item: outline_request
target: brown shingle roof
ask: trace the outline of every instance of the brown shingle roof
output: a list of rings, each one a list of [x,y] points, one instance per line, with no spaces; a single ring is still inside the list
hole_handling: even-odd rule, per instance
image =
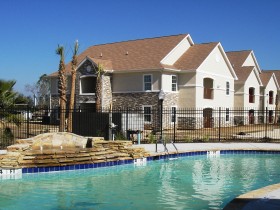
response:
[[[272,73],[270,74],[274,73],[277,80],[278,84],[280,84],[280,70],[264,70],[263,69],[262,74],[265,73]]]
[[[192,46],[175,62],[174,67],[178,69],[187,70],[196,70],[202,63],[216,46],[220,43],[217,42],[212,42],[214,43],[198,44]]]
[[[179,35],[167,36],[155,38],[151,38],[120,42],[105,44],[97,45],[90,47],[81,53],[78,57],[78,64],[82,61],[88,56],[93,59],[110,60],[112,66],[115,71],[122,70],[128,70],[151,69],[157,69],[162,68],[160,61],[177,45],[189,34],[181,34]],[[71,63],[66,64],[66,72],[70,73],[71,69]],[[49,76],[57,75],[54,73]],[[106,65],[104,69],[107,69]]]
[[[246,50],[242,51],[234,51],[226,52],[226,54],[231,63],[233,67],[241,67],[249,55],[252,51],[253,50]]]
[[[253,71],[254,67],[253,66],[250,66],[246,67],[235,67],[234,70],[238,78],[238,81],[243,82],[245,82],[249,76],[252,71]]]
[[[274,72],[270,72],[262,71],[262,73],[260,75],[261,80],[264,86],[266,86],[271,78],[273,73]]]

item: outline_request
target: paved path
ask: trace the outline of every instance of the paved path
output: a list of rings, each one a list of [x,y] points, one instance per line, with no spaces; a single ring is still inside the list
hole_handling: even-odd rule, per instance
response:
[[[174,143],[177,148],[179,152],[198,151],[222,150],[279,150],[280,152],[280,143]],[[164,148],[163,144],[158,144],[157,147],[157,152],[155,152],[156,150],[156,145],[154,144],[143,144],[141,145],[134,145],[134,147],[143,147],[148,151],[153,154],[161,153],[164,152]],[[172,144],[167,144],[167,148],[169,152],[176,152],[176,150]]]
[[[280,184],[277,184],[269,186],[249,192],[245,194],[241,195],[230,202],[223,210],[274,210],[280,210]],[[176,146],[179,152],[198,151],[224,150],[276,150],[280,151],[280,143],[219,143],[175,143]],[[134,147],[143,147],[152,154],[160,154],[164,152],[164,147],[161,143],[157,145],[157,152],[155,152],[156,148],[156,144],[144,144],[140,145],[134,145]],[[168,152],[176,152],[175,147],[171,144],[167,144]]]

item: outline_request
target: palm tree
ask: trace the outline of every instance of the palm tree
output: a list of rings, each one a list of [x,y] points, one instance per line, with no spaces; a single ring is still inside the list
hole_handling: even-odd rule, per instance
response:
[[[71,86],[70,101],[69,110],[68,127],[68,132],[72,132],[72,115],[74,107],[75,97],[74,98],[75,94],[76,77],[77,61],[78,63],[77,59],[78,47],[79,49],[78,39],[75,43],[74,49],[73,51],[73,55],[71,63]]]
[[[96,76],[97,74],[96,81],[96,111],[99,112],[101,111],[102,107],[102,78],[105,73],[103,66],[100,64],[98,64],[96,68]]]
[[[13,88],[16,83],[16,81],[14,80],[7,80],[9,81],[4,80],[0,80],[0,108],[8,108],[14,105],[14,101],[17,95],[17,93],[13,91]]]
[[[5,147],[13,143],[14,136],[12,132],[12,130],[9,126],[9,123],[13,123],[17,126],[20,126],[22,119],[20,115],[16,114],[13,113],[11,109],[14,105],[14,101],[17,99],[18,95],[17,93],[13,91],[13,88],[16,83],[16,81],[12,80],[7,80],[9,81],[4,80],[0,80],[0,125],[1,123],[0,130],[0,147]]]
[[[58,48],[56,50],[56,54],[60,56],[59,71],[58,70],[59,80],[59,88],[58,86],[60,105],[60,119],[59,130],[60,132],[64,132],[65,130],[65,126],[66,118],[65,120],[66,102],[66,85],[65,66],[65,62],[64,51],[64,47],[59,45],[58,44]]]

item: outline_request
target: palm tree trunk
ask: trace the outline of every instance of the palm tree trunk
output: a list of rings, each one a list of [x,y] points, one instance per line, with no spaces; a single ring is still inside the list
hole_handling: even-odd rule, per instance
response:
[[[69,110],[68,125],[68,129],[67,127],[68,132],[72,132],[73,118],[73,112],[75,100],[75,92],[76,78],[77,62],[78,64],[77,57],[78,49],[79,47],[78,40],[77,40],[74,47],[72,60],[71,62],[72,66],[71,73],[71,88],[70,99]]]
[[[96,111],[99,112],[101,111],[102,104],[101,99],[102,101],[102,75],[101,75],[97,77],[96,86]]]
[[[60,107],[60,119],[59,130],[60,132],[64,132],[65,130],[66,117],[65,119],[66,111],[66,82],[64,57],[64,50],[63,46],[58,46],[56,53],[60,56],[59,71],[58,73],[59,77],[59,90],[58,88],[60,99],[59,97]]]

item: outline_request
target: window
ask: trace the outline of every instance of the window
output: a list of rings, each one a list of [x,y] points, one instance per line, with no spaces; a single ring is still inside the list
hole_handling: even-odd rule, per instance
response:
[[[228,82],[226,82],[226,95],[229,95],[230,91],[230,83]]]
[[[151,91],[152,89],[152,75],[144,75],[144,90],[147,91]]]
[[[152,113],[152,109],[151,111],[152,107],[150,106],[143,106],[144,112],[144,122],[149,123],[151,123]]]
[[[176,122],[176,107],[171,107],[171,122],[174,122],[172,123]]]
[[[173,75],[172,78],[172,91],[177,91],[177,76]]]
[[[204,99],[213,99],[214,97],[213,89],[214,85],[214,80],[210,78],[205,78],[203,79],[204,93]]]
[[[254,103],[255,101],[255,88],[251,87],[249,89],[249,103]]]
[[[269,91],[269,104],[273,104],[273,91]]]
[[[226,122],[230,121],[229,120],[229,108],[226,108]]]
[[[85,77],[81,77],[80,80],[80,93],[83,94],[94,94],[96,89],[96,77],[92,76],[87,76]]]

